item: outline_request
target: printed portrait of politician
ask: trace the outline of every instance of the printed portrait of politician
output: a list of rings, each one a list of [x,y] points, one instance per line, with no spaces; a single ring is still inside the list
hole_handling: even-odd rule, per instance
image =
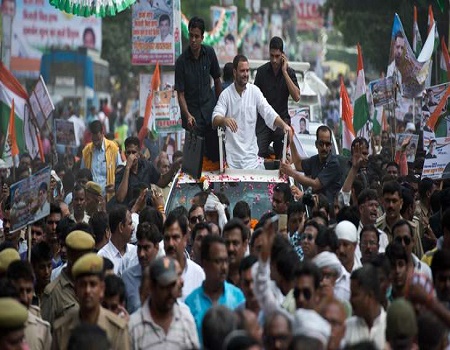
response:
[[[299,121],[299,134],[309,134],[309,132],[307,128],[307,123],[306,118],[302,117],[301,117]]]
[[[95,34],[93,28],[89,27],[86,27],[83,33],[83,38],[82,36],[83,42],[83,46],[90,49],[95,49],[96,39]]]
[[[171,32],[171,21],[169,15],[165,14],[161,14],[159,18],[158,24],[159,32],[158,36],[156,36],[153,42],[156,43],[172,43],[173,41],[173,35],[169,32]]]
[[[1,5],[1,14],[4,16],[8,16],[13,17],[15,16],[16,8],[16,1],[14,0],[2,0]]]
[[[434,154],[437,143],[437,141],[433,139],[431,140],[430,141],[428,147],[428,151],[425,156],[425,159],[433,159],[438,157]]]
[[[393,42],[393,50],[394,56],[392,61],[388,67],[386,77],[395,76],[397,86],[400,88],[400,93],[402,90],[402,82],[401,65],[405,57],[405,39],[401,31],[396,31]]]

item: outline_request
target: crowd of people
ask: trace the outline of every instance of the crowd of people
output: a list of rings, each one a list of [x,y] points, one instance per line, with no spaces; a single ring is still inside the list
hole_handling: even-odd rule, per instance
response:
[[[280,164],[280,174],[294,178],[296,185],[281,183],[275,186],[271,195],[272,210],[257,218],[252,217],[251,204],[241,200],[231,206],[225,194],[204,189],[170,212],[165,211],[167,189],[182,164],[182,152],[174,152],[171,164],[165,152],[150,158],[142,153],[140,140],[133,135],[125,139],[123,153],[116,143],[107,139],[102,122],[94,118],[88,125],[92,142],[80,146],[79,159],[68,153],[53,170],[48,190],[49,215],[21,230],[12,230],[10,185],[41,169],[45,164],[22,153],[17,169],[1,168],[2,190],[0,194],[2,230],[0,249],[0,349],[224,349],[228,350],[289,349],[447,349],[450,321],[450,188],[448,181],[435,181],[417,176],[417,164],[408,164],[404,155],[410,140],[406,138],[396,156],[385,140],[378,148],[363,138],[355,138],[351,148],[351,158],[345,163],[331,152],[333,130],[323,124],[316,132],[317,155],[302,160],[291,139],[289,159]],[[298,100],[300,91],[287,61],[280,38],[272,38],[270,46],[271,61],[259,69],[255,85],[248,84],[248,60],[239,54],[233,62],[234,81],[223,92],[215,51],[203,45],[204,21],[194,17],[189,24],[190,46],[176,63],[176,82],[185,128],[195,129],[206,138],[207,156],[215,157],[214,127],[225,127],[227,160],[230,167],[261,168],[257,158],[266,156],[267,145],[274,141],[276,153],[281,152],[279,136],[290,132],[287,105],[288,96]],[[215,90],[203,82],[215,79]],[[287,225],[281,225],[281,217],[287,217]]]

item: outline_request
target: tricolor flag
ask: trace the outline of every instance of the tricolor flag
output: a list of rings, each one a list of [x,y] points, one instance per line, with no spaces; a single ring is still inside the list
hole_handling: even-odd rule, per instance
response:
[[[2,158],[5,148],[9,149],[8,138],[16,141],[18,152],[22,152],[26,151],[26,136],[24,131],[25,117],[25,109],[29,108],[27,101],[28,97],[27,93],[18,81],[7,69],[0,61],[0,134],[6,136],[1,140],[0,151]],[[15,135],[9,135],[8,133],[11,129],[15,131]],[[14,125],[10,125],[10,121],[14,121]]]
[[[413,31],[413,39],[412,48],[416,56],[417,57],[418,57],[422,49],[422,40],[418,26],[417,15],[417,8],[418,7],[414,6],[414,12]]]
[[[149,93],[147,97],[145,109],[144,120],[143,124],[139,132],[138,136],[141,142],[141,143],[147,135],[149,130],[151,130],[151,126],[153,121],[151,119],[152,112],[153,98],[154,92],[158,90],[160,85],[160,75],[159,62],[157,62],[152,78],[151,83],[150,89]]]
[[[441,42],[441,46],[440,67],[440,72],[441,70],[440,78],[440,82],[442,83],[449,82],[450,80],[450,57],[447,46],[445,42],[445,37],[442,37]]]
[[[347,90],[344,84],[343,78],[341,76],[340,95],[340,112],[342,124],[342,150],[344,156],[350,156],[351,152],[351,145],[355,137],[355,133],[352,122],[353,114],[353,110]]]
[[[367,100],[365,78],[361,46],[358,43],[357,48],[358,55],[357,68],[357,77],[355,97],[354,105],[353,122],[353,127],[355,135],[365,136],[361,134],[364,127],[368,121],[370,113],[368,104]]]
[[[432,5],[429,5],[428,16],[428,29],[427,34],[429,35],[432,28],[435,23],[434,16],[432,8]],[[439,44],[439,36],[437,28],[437,23],[434,27],[434,35],[435,39],[434,44],[434,48],[433,52],[436,51],[437,48]]]

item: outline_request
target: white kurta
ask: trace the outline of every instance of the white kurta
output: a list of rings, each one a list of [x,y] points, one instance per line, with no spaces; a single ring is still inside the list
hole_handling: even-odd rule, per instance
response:
[[[213,112],[213,119],[218,116],[230,117],[236,120],[239,129],[234,133],[226,127],[225,138],[226,159],[229,167],[236,169],[252,169],[261,168],[262,164],[262,160],[258,158],[258,148],[256,134],[256,130],[257,112],[261,115],[268,127],[273,130],[276,128],[274,124],[278,114],[275,111],[269,104],[258,87],[248,83],[240,96],[233,83],[222,92],[216,105]]]

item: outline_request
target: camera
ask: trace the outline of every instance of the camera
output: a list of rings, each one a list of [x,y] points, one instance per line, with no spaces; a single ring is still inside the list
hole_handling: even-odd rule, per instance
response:
[[[315,203],[313,196],[313,194],[312,187],[308,187],[304,192],[302,199],[302,203],[306,206],[314,207]]]

